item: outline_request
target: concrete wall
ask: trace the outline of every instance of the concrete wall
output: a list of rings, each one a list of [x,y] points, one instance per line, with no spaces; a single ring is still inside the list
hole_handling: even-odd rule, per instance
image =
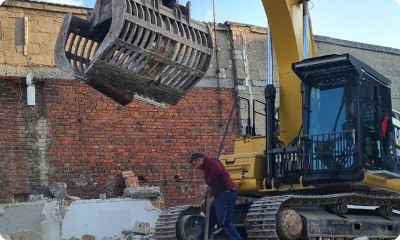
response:
[[[126,198],[122,199],[92,200],[78,200],[71,203],[66,202],[48,201],[42,201],[27,203],[0,205],[0,236],[14,240],[26,239],[33,240],[67,240],[90,239],[105,239],[109,240],[116,239],[128,239],[134,235],[149,236],[153,233],[155,227],[155,223],[161,211],[156,205],[157,201],[151,201],[148,199],[135,199]]]
[[[148,224],[149,226],[148,233],[145,228],[142,231],[143,235],[148,235],[154,230],[156,222],[161,211],[161,210],[153,206],[151,200],[135,199],[113,199],[111,200],[97,200],[75,201],[65,209],[65,216],[62,222],[61,239],[79,238],[85,235],[89,235],[93,236],[97,239],[110,238],[121,236],[122,230],[131,231],[139,224]]]
[[[349,53],[358,58],[372,67],[392,81],[391,87],[393,108],[400,111],[400,49],[395,49],[391,48],[360,43],[325,37],[321,36],[316,36],[316,51],[318,55]]]
[[[85,18],[88,9],[61,5],[36,2],[10,1],[5,1],[0,8],[1,37],[0,46],[0,63],[14,67],[46,67],[53,68],[54,64],[54,45],[57,37],[56,33],[59,31],[61,23],[66,13],[70,12]],[[6,71],[12,71],[12,68],[7,68]]]
[[[240,120],[240,135],[245,133],[245,129],[247,125],[248,113],[252,113],[253,108],[262,113],[264,112],[264,88],[266,84],[267,75],[266,66],[266,29],[261,27],[254,26],[230,22],[217,25],[217,34],[213,36],[218,50],[214,55],[211,67],[207,73],[206,77],[196,87],[211,86],[218,89],[218,84],[221,89],[228,88],[235,88],[235,95],[239,97],[238,104],[240,111],[237,113]],[[256,134],[264,135],[265,131],[265,121],[262,115],[256,114]],[[245,99],[249,99],[249,104]],[[279,83],[275,82],[276,86]]]
[[[248,99],[265,102],[264,89],[267,79],[267,62],[266,64],[267,53],[266,28],[238,23],[226,22],[227,23],[218,25],[217,44],[219,48],[219,54],[214,56],[213,63],[214,69],[210,69],[209,74],[216,74],[216,58],[218,55],[219,67],[219,78],[223,86],[232,87],[226,83],[229,82],[234,83],[237,95]],[[394,109],[400,109],[400,50],[386,47],[372,45],[319,36],[314,36],[316,55],[337,54],[349,53],[370,65],[392,81],[392,100]],[[244,133],[247,122],[247,105],[245,101],[241,100],[239,104],[241,110],[239,115],[242,133]],[[255,119],[256,125],[256,134],[265,135],[265,122],[264,117],[258,114]],[[279,94],[279,81],[276,70],[276,59],[274,59],[274,71],[273,75],[274,83]],[[257,112],[263,112],[263,104],[257,103],[249,109],[255,108]],[[276,105],[279,106],[279,98]]]
[[[41,201],[39,202],[35,202],[15,204],[0,205],[0,235],[4,237],[8,235],[12,239],[26,239],[35,240],[60,239],[62,217],[60,213],[60,204],[54,201]]]

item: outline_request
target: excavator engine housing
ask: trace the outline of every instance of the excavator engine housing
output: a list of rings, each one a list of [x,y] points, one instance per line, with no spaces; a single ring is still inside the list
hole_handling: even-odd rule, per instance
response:
[[[151,99],[157,102],[164,102],[175,105],[185,94],[192,87],[204,76],[210,64],[213,52],[213,45],[208,25],[190,18],[190,2],[185,6],[180,5],[174,0],[97,0],[93,12],[89,15],[87,21],[69,13],[63,21],[56,45],[55,52],[55,63],[59,69],[76,78],[82,80],[99,91],[123,105],[130,103],[137,96]]]

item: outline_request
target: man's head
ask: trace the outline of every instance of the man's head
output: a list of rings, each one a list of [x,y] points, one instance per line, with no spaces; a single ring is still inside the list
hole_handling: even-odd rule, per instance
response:
[[[197,152],[198,153],[193,153],[190,158],[190,161],[189,161],[192,165],[193,167],[197,169],[201,169],[204,163],[204,159],[205,155],[203,153]]]

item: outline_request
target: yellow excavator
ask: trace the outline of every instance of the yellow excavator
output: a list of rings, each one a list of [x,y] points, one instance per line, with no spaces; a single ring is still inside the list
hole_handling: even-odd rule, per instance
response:
[[[247,199],[234,208],[234,223],[245,239],[352,239],[363,236],[373,239],[396,239],[400,233],[400,166],[400,121],[396,119],[391,106],[390,80],[350,54],[315,57],[308,8],[308,0],[262,0],[269,23],[268,60],[268,83],[265,90],[266,102],[266,137],[247,136],[234,140],[234,154],[219,157],[235,182],[241,196]],[[186,91],[202,78],[209,67],[213,51],[213,45],[207,25],[190,18],[190,3],[183,7],[174,0],[98,0],[93,12],[84,20],[67,14],[62,26],[55,51],[57,67],[85,82],[123,105],[138,97],[175,104],[183,97]],[[154,239],[197,239],[204,218],[198,205],[172,207],[166,210],[158,218]],[[280,83],[278,122],[275,106],[276,91],[272,81],[272,41],[274,47]]]

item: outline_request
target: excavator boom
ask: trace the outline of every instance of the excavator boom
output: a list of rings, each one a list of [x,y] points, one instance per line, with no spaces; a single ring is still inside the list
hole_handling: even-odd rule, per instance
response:
[[[313,57],[315,56],[311,24],[303,25],[304,12],[303,3],[308,1],[296,0],[261,0],[267,17],[272,39],[275,56],[277,64],[277,69],[279,81],[279,94],[280,136],[280,140],[287,145],[298,135],[301,125],[301,100],[300,79],[294,73],[291,68],[291,64],[303,60],[303,50],[307,51],[307,57]],[[308,49],[304,49],[303,43],[305,38],[307,41]],[[302,29],[306,25],[306,30]],[[306,38],[302,35],[307,35]]]

